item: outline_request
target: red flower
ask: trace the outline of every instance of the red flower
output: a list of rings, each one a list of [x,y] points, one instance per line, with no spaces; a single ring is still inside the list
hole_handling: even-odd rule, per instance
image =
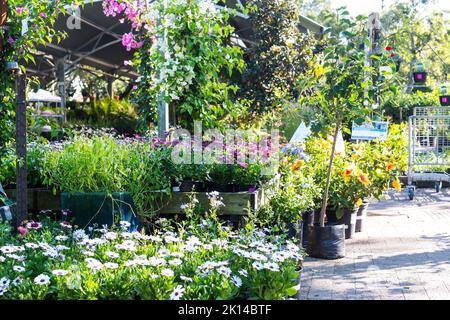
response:
[[[389,51],[391,51],[393,49],[392,46],[388,45],[387,47],[386,45],[386,50]]]
[[[394,57],[396,55],[393,53],[391,53],[391,57]]]

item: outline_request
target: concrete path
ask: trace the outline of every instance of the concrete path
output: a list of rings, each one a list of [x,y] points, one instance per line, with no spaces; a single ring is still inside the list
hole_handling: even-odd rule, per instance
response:
[[[356,234],[355,238],[346,241],[346,257],[338,260],[325,260],[306,258],[302,275],[301,299],[365,300],[382,299],[394,300],[435,299],[443,299],[450,300],[450,189],[444,189],[438,194],[432,189],[418,189],[415,200],[410,201],[405,192],[393,195],[393,199],[371,204],[364,232]]]

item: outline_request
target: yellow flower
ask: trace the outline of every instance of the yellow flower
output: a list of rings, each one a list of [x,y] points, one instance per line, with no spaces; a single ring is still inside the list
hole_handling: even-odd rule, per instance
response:
[[[362,174],[359,174],[358,178],[361,183],[366,186],[368,186],[370,182],[366,175],[364,173],[360,173]]]
[[[358,207],[362,205],[363,204],[363,200],[360,198],[359,198],[356,203],[356,207],[357,205]]]
[[[291,167],[291,170],[294,171],[302,167],[306,163],[303,160],[297,159]]]
[[[394,170],[396,167],[396,165],[392,163],[388,163],[386,167],[386,170],[389,171]]]
[[[392,183],[392,187],[398,192],[402,191],[401,190],[401,184],[398,178],[396,178]]]

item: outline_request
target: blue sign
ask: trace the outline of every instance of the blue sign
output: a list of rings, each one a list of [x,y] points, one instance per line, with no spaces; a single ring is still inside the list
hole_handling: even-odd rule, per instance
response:
[[[351,140],[373,140],[377,139],[386,140],[388,135],[388,122],[372,121],[374,122],[367,122],[359,125],[353,122],[352,127],[352,133]]]

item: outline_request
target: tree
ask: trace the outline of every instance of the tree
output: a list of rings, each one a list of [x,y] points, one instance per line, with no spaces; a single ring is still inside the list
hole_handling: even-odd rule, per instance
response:
[[[317,67],[301,85],[313,88],[309,95],[302,102],[316,107],[323,122],[323,128],[328,129],[331,125],[333,129],[333,140],[322,202],[322,208],[320,216],[320,225],[324,226],[328,197],[335,154],[337,138],[343,124],[349,120],[364,121],[372,111],[373,100],[371,95],[367,94],[369,90],[376,90],[384,84],[378,81],[376,85],[372,80],[379,72],[379,66],[394,62],[385,51],[378,56],[371,55],[374,62],[370,67],[366,65],[365,57],[366,53],[360,47],[360,43],[368,42],[366,30],[367,22],[366,17],[359,17],[355,19],[350,18],[349,13],[343,9],[339,9],[335,18],[335,27],[326,30],[325,46],[324,50],[317,58]]]
[[[254,10],[250,15],[250,19],[254,33],[253,45],[249,46],[245,52],[246,68],[239,82],[240,90],[240,96],[249,99],[253,104],[252,109],[260,114],[280,107],[287,101],[297,100],[299,93],[296,86],[297,78],[309,68],[312,58],[313,40],[309,35],[302,33],[298,26],[301,13],[299,2],[295,0],[251,0],[250,3],[254,6]]]

